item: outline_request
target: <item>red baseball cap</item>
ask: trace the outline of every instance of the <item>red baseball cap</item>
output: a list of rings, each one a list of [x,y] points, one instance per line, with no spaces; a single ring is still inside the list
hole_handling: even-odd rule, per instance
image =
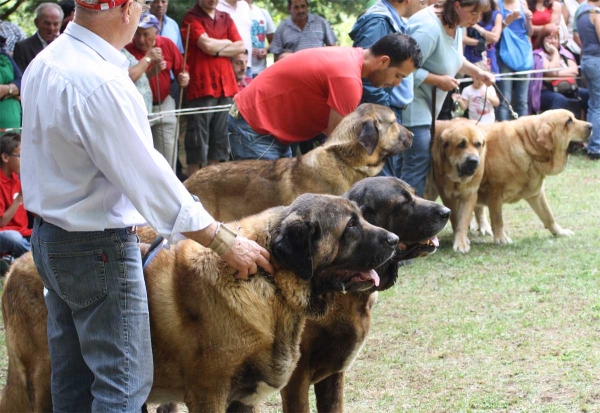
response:
[[[84,2],[80,0],[76,0],[76,3],[81,6],[88,9],[101,10],[106,10],[114,8],[122,5],[128,1],[126,0],[98,0],[98,4],[92,4]]]

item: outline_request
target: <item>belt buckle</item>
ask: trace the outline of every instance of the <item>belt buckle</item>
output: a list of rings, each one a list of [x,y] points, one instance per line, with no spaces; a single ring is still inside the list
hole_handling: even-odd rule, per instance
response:
[[[240,118],[240,114],[239,110],[234,102],[229,111],[229,114],[236,119],[238,119]]]

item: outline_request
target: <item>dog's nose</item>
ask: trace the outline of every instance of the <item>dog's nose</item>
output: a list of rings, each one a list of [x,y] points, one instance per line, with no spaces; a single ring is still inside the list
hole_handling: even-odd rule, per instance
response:
[[[442,219],[443,220],[447,220],[449,217],[451,213],[451,211],[449,208],[442,206],[439,209],[439,214]]]
[[[593,129],[593,125],[591,123],[587,123],[587,127],[590,133],[591,133],[592,129]]]
[[[387,239],[386,240],[390,246],[395,246],[397,245],[399,241],[399,237],[393,233],[388,233]]]
[[[465,162],[465,166],[468,167],[475,168],[478,166],[479,160],[478,158],[474,157],[468,157]]]

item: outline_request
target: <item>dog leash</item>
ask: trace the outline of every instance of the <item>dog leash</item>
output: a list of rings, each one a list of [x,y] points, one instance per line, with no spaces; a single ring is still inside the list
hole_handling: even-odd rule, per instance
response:
[[[506,104],[513,119],[514,120],[518,119],[518,115],[513,109],[511,105],[505,97],[500,90],[500,88],[494,83],[493,85],[495,89],[500,96],[503,102]],[[487,90],[486,88],[486,92],[487,94]]]

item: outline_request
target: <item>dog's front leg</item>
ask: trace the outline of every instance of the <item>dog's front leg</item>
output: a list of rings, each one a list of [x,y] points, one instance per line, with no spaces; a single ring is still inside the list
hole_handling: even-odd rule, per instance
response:
[[[340,372],[331,375],[314,385],[317,404],[317,411],[321,413],[342,413],[343,409],[344,393],[343,389],[344,385],[344,372]]]
[[[249,406],[242,403],[236,401],[236,402],[231,403],[228,407],[226,412],[229,413],[260,413],[260,406]]]
[[[455,252],[466,253],[470,251],[470,242],[468,238],[469,225],[477,200],[477,193],[475,192],[467,196],[462,199],[458,199],[456,203],[456,222],[454,244],[453,248]],[[455,213],[453,209],[452,215]]]
[[[489,235],[493,235],[491,227],[489,223],[485,214],[484,207],[483,205],[476,205],[474,209],[475,219],[477,226],[470,229],[474,231],[478,229],[480,234],[483,236]]]
[[[284,413],[310,413],[309,402],[310,376],[310,369],[302,363],[303,359],[301,359],[296,368],[290,380],[281,391],[282,405]]]
[[[502,208],[503,201],[501,193],[495,192],[494,193],[490,193],[487,199],[488,201],[488,206],[490,213],[491,224],[494,237],[494,242],[497,244],[503,245],[512,243],[512,241],[505,233],[503,229],[503,225]]]
[[[526,199],[529,204],[548,230],[555,236],[565,236],[570,237],[574,235],[573,231],[566,229],[564,229],[556,223],[547,201],[543,186],[540,191],[536,196]]]

